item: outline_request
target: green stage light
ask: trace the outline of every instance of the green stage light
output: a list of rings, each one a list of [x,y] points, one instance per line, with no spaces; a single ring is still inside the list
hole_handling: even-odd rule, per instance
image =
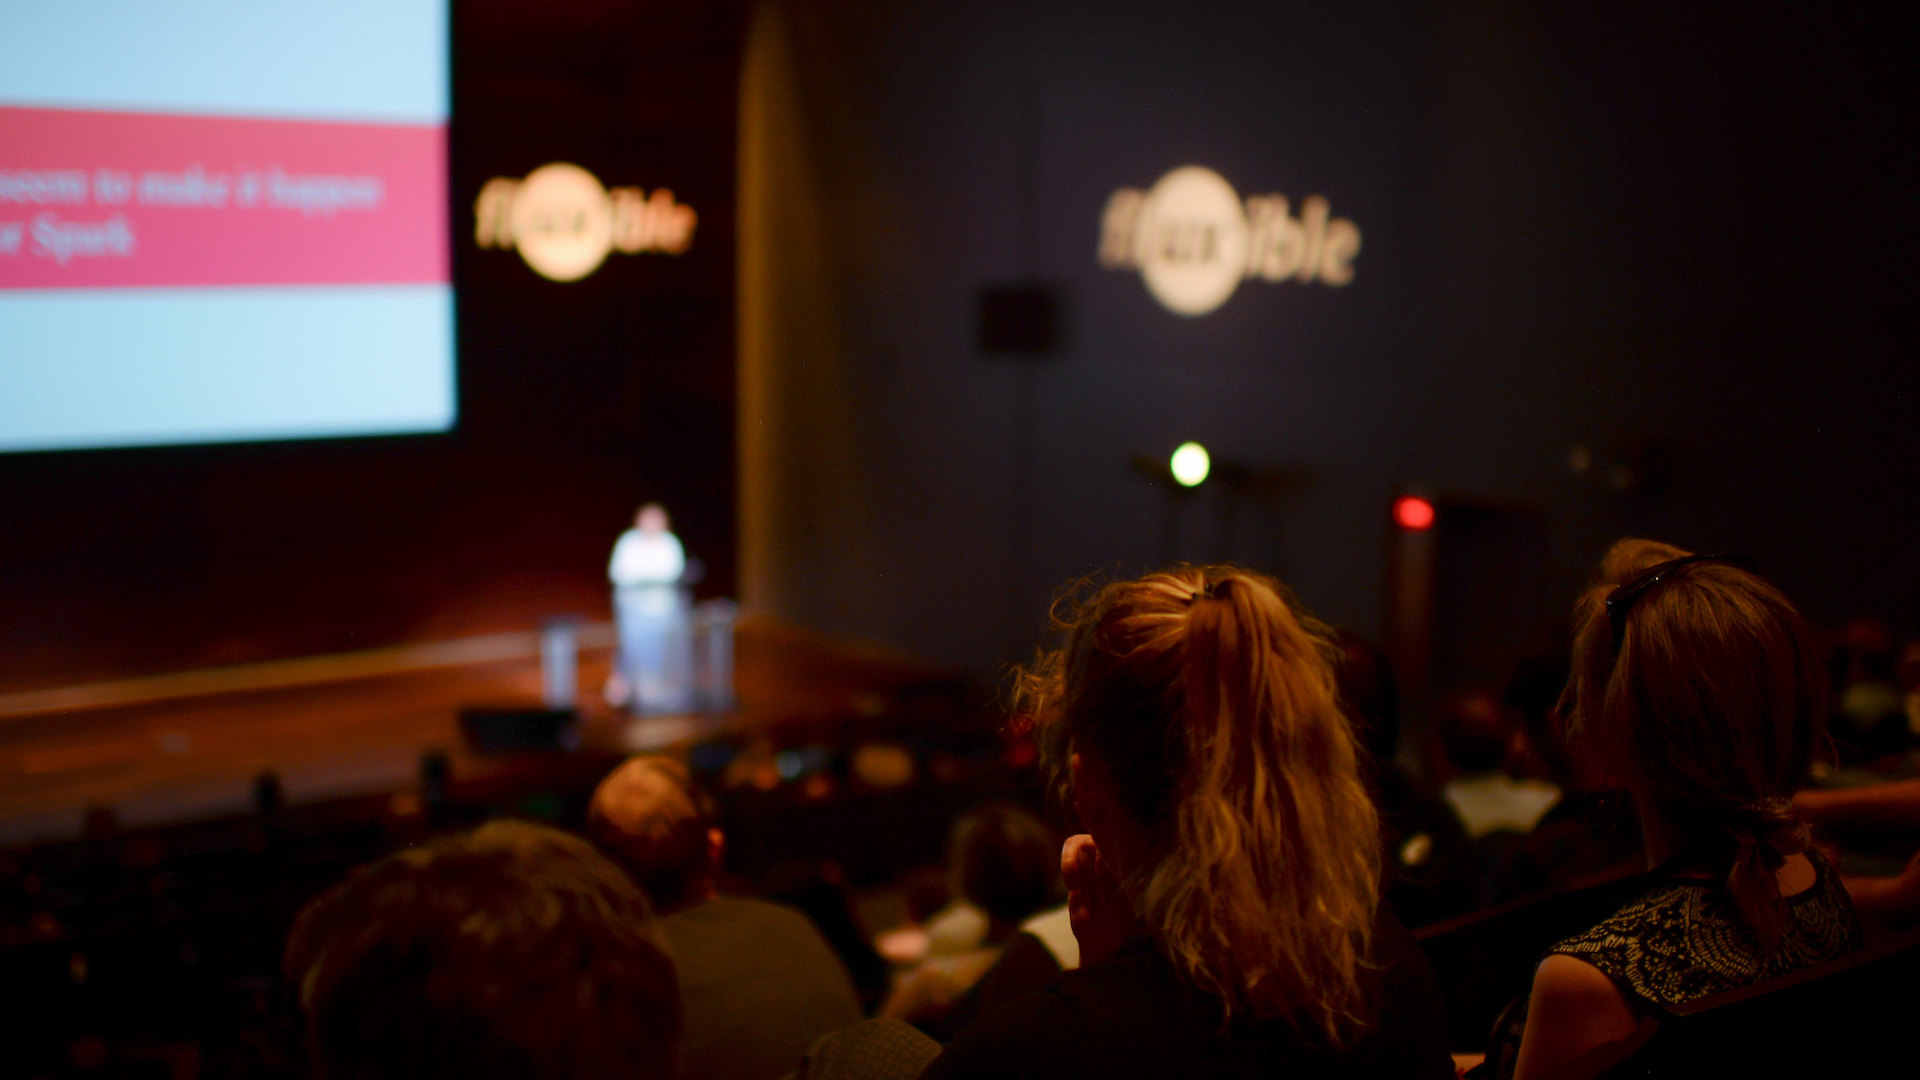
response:
[[[1178,447],[1173,454],[1170,463],[1170,470],[1177,482],[1186,487],[1194,487],[1205,481],[1210,472],[1210,457],[1205,448],[1198,443],[1189,441]]]

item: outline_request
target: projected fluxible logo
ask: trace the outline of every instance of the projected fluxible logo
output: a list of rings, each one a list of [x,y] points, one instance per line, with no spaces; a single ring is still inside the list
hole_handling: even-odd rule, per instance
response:
[[[1329,201],[1318,195],[1305,196],[1295,219],[1288,199],[1278,194],[1248,196],[1243,202],[1228,181],[1208,168],[1190,165],[1177,168],[1160,178],[1151,189],[1121,188],[1110,196],[1103,215],[1098,261],[1106,268],[1138,270],[1152,295],[1170,311],[1187,316],[1205,315],[1223,305],[1244,279],[1257,277],[1270,282],[1290,281],[1342,286],[1353,280],[1353,261],[1361,247],[1360,229],[1349,219],[1330,217]]]
[[[586,169],[567,163],[552,163],[533,170],[525,179],[495,178],[485,184],[475,202],[475,239],[481,248],[517,248],[529,266],[544,277],[561,282],[576,281],[594,272],[611,252],[681,254],[691,246],[697,215],[692,207],[677,203],[670,189],[658,188],[650,196],[639,187],[606,188]]]

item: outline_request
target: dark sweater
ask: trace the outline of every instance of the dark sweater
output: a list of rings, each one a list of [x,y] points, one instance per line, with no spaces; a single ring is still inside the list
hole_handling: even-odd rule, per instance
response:
[[[1217,1003],[1187,987],[1148,937],[1136,938],[1111,959],[1092,968],[1066,973],[1044,990],[989,1011],[953,1041],[923,1076],[923,1080],[971,1077],[1112,1080],[1127,1078],[1302,1077],[1408,1077],[1444,1080],[1453,1075],[1440,988],[1433,973],[1408,934],[1396,924],[1384,922],[1376,939],[1379,967],[1370,980],[1380,1019],[1349,1049],[1338,1054],[1316,1046],[1281,1020],[1242,1022],[1221,1030]]]
[[[690,1080],[770,1080],[794,1070],[808,1046],[822,1035],[858,1022],[861,1015],[855,992],[844,967],[807,917],[790,907],[755,899],[726,897],[702,901],[661,920],[676,967],[684,1013],[679,1075]]]

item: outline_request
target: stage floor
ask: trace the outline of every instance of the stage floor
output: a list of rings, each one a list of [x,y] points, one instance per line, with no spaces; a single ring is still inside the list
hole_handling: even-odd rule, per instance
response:
[[[78,837],[90,808],[109,808],[127,829],[169,824],[246,811],[257,775],[276,773],[289,804],[406,789],[416,782],[423,752],[446,753],[456,779],[477,778],[504,767],[503,759],[474,754],[459,737],[457,712],[467,706],[538,706],[541,692],[538,635],[527,631],[0,695],[0,846]],[[882,649],[839,642],[790,627],[746,619],[736,633],[736,707],[727,713],[632,720],[600,700],[614,640],[610,624],[589,622],[580,628],[579,686],[584,745],[603,752],[659,748],[733,732],[796,733],[838,717],[877,715],[895,692],[962,676]]]

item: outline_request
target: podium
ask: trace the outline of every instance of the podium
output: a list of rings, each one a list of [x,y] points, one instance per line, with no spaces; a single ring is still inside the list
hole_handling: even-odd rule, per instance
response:
[[[734,707],[733,670],[733,636],[738,607],[729,599],[716,599],[695,604],[685,586],[616,589],[614,597],[619,637],[616,664],[629,694],[623,704],[636,715],[723,711]]]

